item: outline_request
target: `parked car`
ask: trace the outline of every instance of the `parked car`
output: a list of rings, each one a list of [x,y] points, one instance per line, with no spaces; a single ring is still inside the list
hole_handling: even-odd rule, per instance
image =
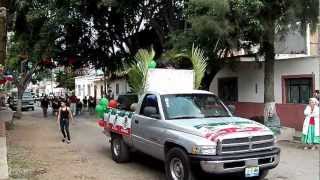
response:
[[[35,107],[34,109],[34,103],[35,101],[33,96],[31,92],[25,92],[22,97],[22,110],[30,110],[34,111]],[[13,110],[17,110],[17,106],[18,98],[17,92],[13,92],[12,91],[10,100],[9,105],[9,107]]]
[[[258,179],[263,179],[267,174],[270,169],[274,168],[278,165],[280,158],[280,149],[276,144],[275,136],[270,129],[259,123],[244,118],[234,117],[230,111],[218,97],[211,92],[195,90],[186,91],[166,92],[158,91],[147,91],[137,105],[135,112],[114,109],[105,115],[104,120],[98,122],[104,129],[104,134],[111,138],[111,151],[113,160],[120,164],[130,160],[130,150],[137,150],[161,160],[165,163],[166,178],[169,180],[194,180],[194,167],[200,167],[201,171],[211,174],[226,174],[241,173],[245,177],[254,177]]]

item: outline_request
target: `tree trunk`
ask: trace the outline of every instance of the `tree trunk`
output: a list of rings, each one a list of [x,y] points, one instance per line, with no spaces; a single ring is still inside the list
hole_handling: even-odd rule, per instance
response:
[[[17,105],[16,113],[15,117],[19,119],[21,118],[22,114],[22,100],[23,94],[25,90],[23,87],[19,86],[18,86],[17,90],[18,89]]]
[[[210,90],[210,86],[212,82],[213,79],[217,73],[221,68],[221,65],[217,66],[217,64],[213,65],[208,65],[207,69],[209,70],[206,71],[201,83],[201,88],[202,90],[206,90],[208,91]],[[218,93],[216,92],[215,92],[213,93]],[[208,69],[209,68],[211,69]]]
[[[264,109],[264,123],[271,129],[275,132],[280,132],[280,122],[279,118],[274,117],[278,117],[275,104],[274,89],[274,75],[275,53],[274,43],[275,39],[275,24],[273,20],[271,20],[267,23],[266,27],[266,31],[264,32],[262,46],[263,50],[265,54],[264,71],[264,104],[265,102]]]

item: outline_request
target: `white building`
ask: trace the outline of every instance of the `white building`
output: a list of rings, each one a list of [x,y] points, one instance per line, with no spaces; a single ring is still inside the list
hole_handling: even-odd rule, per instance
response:
[[[274,90],[276,103],[296,103],[294,104],[302,103],[300,104],[307,103],[310,96],[312,96],[312,92],[316,89],[320,89],[320,58],[317,56],[310,56],[308,57],[278,59],[275,61],[274,78]],[[217,93],[220,97],[226,101],[239,102],[264,103],[264,66],[262,62],[250,61],[240,61],[235,63],[231,66],[227,66],[225,67],[217,73],[210,86],[210,91]]]
[[[312,34],[307,27],[305,35],[295,32],[290,32],[285,38],[275,42],[276,53],[274,69],[274,93],[276,105],[276,110],[281,120],[283,126],[294,128],[301,131],[304,118],[303,110],[314,90],[320,89],[320,35],[319,30]],[[220,96],[225,101],[234,103],[236,107],[236,115],[248,118],[258,117],[263,116],[264,100],[264,66],[263,59],[255,60],[255,57],[245,56],[238,56],[236,60],[227,65],[217,73],[210,85],[210,91],[214,92]]]
[[[105,88],[107,87],[107,91],[111,90],[113,95],[116,100],[120,94],[124,94],[129,91],[129,87],[125,78],[110,81],[108,79],[105,87],[103,75],[96,75],[94,74],[92,75],[79,76],[75,78],[75,94],[78,98],[83,99],[86,95],[88,99],[89,96],[95,97],[99,99],[103,97]]]

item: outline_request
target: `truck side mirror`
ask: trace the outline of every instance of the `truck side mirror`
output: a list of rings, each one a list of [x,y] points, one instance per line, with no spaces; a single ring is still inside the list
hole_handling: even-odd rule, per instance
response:
[[[156,108],[151,106],[146,106],[143,110],[143,114],[148,117],[150,117],[156,119],[160,119],[160,116]]]

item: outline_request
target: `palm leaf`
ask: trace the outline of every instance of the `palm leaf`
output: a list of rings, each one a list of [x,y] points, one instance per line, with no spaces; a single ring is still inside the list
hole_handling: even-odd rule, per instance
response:
[[[129,71],[128,76],[128,83],[131,89],[131,91],[137,94],[141,95],[144,91],[146,87],[146,80],[148,72],[148,64],[152,61],[155,56],[155,52],[153,49],[149,51],[144,49],[140,49],[135,56],[136,63],[134,64],[132,64],[132,66]]]
[[[206,70],[207,64],[207,62],[208,58],[204,56],[204,51],[197,47],[192,46],[192,50],[190,59],[193,65],[193,69],[195,74],[195,85],[194,85],[196,89],[199,89],[201,86],[201,82],[204,76]]]
[[[194,47],[194,45],[192,46],[191,55],[182,53],[174,55],[175,56],[171,55],[172,59],[171,60],[175,62],[185,58],[190,59],[191,62],[193,67],[195,79],[194,82],[194,88],[196,89],[200,89],[201,85],[201,82],[204,76],[207,65],[207,62],[208,58],[204,56],[204,51],[197,47]]]

